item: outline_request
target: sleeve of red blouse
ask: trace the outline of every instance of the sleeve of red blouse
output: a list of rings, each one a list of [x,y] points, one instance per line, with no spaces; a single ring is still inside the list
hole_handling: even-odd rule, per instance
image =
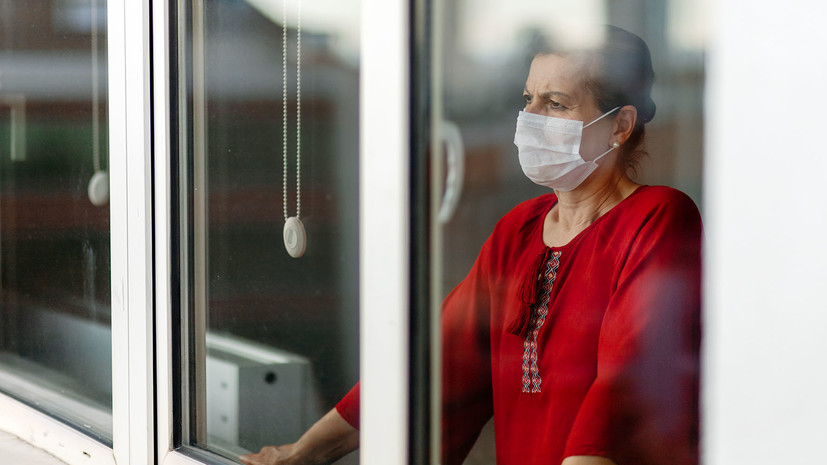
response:
[[[448,465],[461,464],[473,445],[481,430],[493,413],[490,348],[490,306],[489,283],[491,239],[488,239],[469,274],[448,296],[443,303],[442,316],[442,358],[443,362],[442,415],[442,463]]]
[[[688,197],[682,196],[656,208],[638,231],[633,244],[620,267],[616,285],[602,323],[598,349],[597,374],[581,406],[567,441],[565,456],[588,455],[608,457],[618,464],[652,465],[656,464],[689,465],[697,463],[698,389],[700,330],[700,258],[701,224],[697,209]]]
[[[343,419],[356,429],[360,429],[360,383],[358,383],[336,404],[335,408]]]

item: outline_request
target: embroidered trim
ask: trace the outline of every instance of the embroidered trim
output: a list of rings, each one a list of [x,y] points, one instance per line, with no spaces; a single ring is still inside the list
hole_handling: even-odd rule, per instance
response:
[[[522,389],[523,393],[540,393],[542,381],[537,362],[538,358],[537,339],[539,332],[545,321],[548,311],[548,304],[551,292],[557,273],[561,252],[557,251],[552,253],[546,265],[545,278],[541,289],[542,297],[539,303],[532,307],[529,323],[529,331],[524,341]]]

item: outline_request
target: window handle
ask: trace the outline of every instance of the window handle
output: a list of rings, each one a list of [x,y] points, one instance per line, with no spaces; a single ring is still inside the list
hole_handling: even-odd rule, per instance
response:
[[[461,134],[458,126],[454,123],[445,119],[442,123],[441,130],[442,142],[446,145],[447,165],[448,170],[446,180],[446,186],[442,201],[438,215],[438,219],[441,224],[445,224],[451,219],[455,212],[459,201],[464,179],[464,146]]]

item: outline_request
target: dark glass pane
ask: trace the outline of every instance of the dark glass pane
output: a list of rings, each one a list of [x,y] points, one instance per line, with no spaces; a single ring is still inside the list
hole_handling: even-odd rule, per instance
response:
[[[180,137],[193,139],[182,170],[191,173],[192,183],[181,194],[192,201],[192,222],[185,225],[184,247],[189,246],[193,298],[184,311],[191,311],[187,330],[196,333],[188,346],[192,369],[187,393],[192,409],[189,442],[225,454],[293,441],[338,401],[358,379],[358,237],[357,186],[358,56],[356,15],[345,15],[333,22],[328,7],[312,2],[302,5],[301,52],[301,100],[297,93],[297,2],[288,4],[287,41],[287,197],[285,201],[283,144],[282,4],[273,2],[208,0],[189,3],[183,10],[191,25],[184,35],[185,42],[192,43],[188,88],[184,86],[191,124]],[[298,201],[307,237],[306,253],[294,259],[286,251],[283,236],[285,202],[289,216],[296,216]],[[297,115],[301,111],[301,179],[297,189]],[[199,349],[201,336],[205,338],[205,348]]]
[[[3,298],[0,308],[0,372],[18,374],[40,388],[29,389],[0,382],[2,389],[105,438],[111,435],[110,229],[109,224],[107,160],[106,4],[105,0],[41,0],[25,1],[0,1],[0,234],[0,289]],[[49,394],[56,393],[90,407],[88,412]]]

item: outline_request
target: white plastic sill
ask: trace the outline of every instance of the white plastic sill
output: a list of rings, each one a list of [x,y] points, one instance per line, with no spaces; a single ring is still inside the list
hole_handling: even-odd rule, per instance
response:
[[[41,465],[65,465],[67,464],[54,456],[34,446],[18,437],[6,432],[0,431],[0,455],[3,459],[3,463],[12,464]]]

